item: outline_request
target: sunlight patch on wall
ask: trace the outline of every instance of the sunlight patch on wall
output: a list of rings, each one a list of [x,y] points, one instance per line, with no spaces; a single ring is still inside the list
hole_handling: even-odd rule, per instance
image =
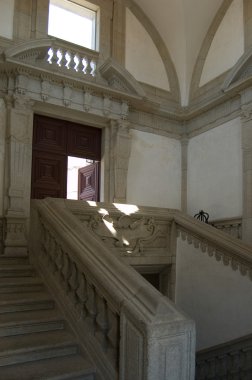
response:
[[[125,59],[125,67],[138,81],[169,91],[170,89],[169,83],[163,62],[156,47],[148,33],[129,9],[126,9],[126,36]]]
[[[209,50],[203,69],[200,81],[200,87],[202,86],[211,80],[217,77],[229,69],[232,68],[244,52],[244,40],[243,17],[243,0],[234,0],[229,8],[220,25],[215,35]]]

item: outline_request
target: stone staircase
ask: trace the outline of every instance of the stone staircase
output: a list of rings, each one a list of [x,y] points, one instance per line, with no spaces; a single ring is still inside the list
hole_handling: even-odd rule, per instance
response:
[[[0,257],[0,380],[95,380],[95,374],[94,367],[78,345],[77,340],[51,296],[30,264],[28,258]]]

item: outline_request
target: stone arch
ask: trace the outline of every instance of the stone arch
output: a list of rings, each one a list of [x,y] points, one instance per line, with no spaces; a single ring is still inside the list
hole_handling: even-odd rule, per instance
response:
[[[215,35],[223,19],[233,0],[223,0],[223,1],[217,12],[215,17],[210,26],[206,35],[204,39],[199,53],[194,68],[191,80],[190,90],[189,97],[190,102],[194,96],[197,92],[199,85],[204,65],[210,48]]]
[[[150,20],[144,13],[138,5],[132,0],[127,0],[126,5],[134,15],[144,27],[150,36],[158,51],[163,62],[169,82],[170,86],[171,95],[176,101],[180,102],[180,91],[178,79],[175,67],[172,61],[171,57],[167,48],[163,40],[157,30],[154,26]]]

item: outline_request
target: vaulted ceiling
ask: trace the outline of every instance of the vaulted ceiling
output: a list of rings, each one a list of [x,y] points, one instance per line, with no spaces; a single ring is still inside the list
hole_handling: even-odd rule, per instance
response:
[[[159,33],[169,52],[176,69],[182,92],[188,93],[189,89],[189,83],[191,79],[194,66],[204,39],[208,30],[220,8],[226,0],[138,0],[134,2],[142,9],[145,14],[151,21]]]

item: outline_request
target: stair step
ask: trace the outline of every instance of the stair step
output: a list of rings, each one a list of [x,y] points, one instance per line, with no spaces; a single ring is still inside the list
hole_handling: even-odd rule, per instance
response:
[[[7,277],[14,277],[18,276],[19,277],[21,276],[25,277],[30,276],[34,276],[35,274],[35,272],[33,268],[30,264],[26,265],[17,264],[17,265],[11,265],[5,264],[7,265],[0,265],[0,278]]]
[[[0,367],[19,363],[23,363],[61,356],[72,355],[78,353],[78,347],[72,335],[65,331],[52,331],[48,332],[41,332],[16,336],[4,337],[0,338]],[[2,369],[0,369],[0,374],[2,374]]]
[[[92,366],[88,360],[77,354],[78,355],[67,356],[63,358],[56,358],[46,359],[35,362],[19,364],[13,365],[14,366],[1,367],[0,373],[3,380],[72,380],[94,380],[94,370]]]
[[[25,292],[20,294],[12,293],[8,294],[7,298],[5,294],[0,294],[0,314],[8,312],[12,312],[30,310],[46,309],[50,309],[54,307],[55,303],[54,302],[48,293],[44,292]]]
[[[7,264],[8,265],[17,265],[22,264],[20,265],[25,265],[29,264],[29,258],[27,257],[14,257],[0,256],[0,266]]]
[[[36,277],[3,277],[5,278],[0,278],[0,293],[10,293],[17,292],[15,293],[25,292],[29,292],[40,291],[44,289],[44,286],[40,278]]]
[[[25,312],[25,311],[13,313],[0,314],[0,337],[13,336],[13,335],[26,334],[37,332],[57,330],[64,329],[65,325],[65,321],[61,317],[58,310],[54,309],[47,310],[36,310]]]

